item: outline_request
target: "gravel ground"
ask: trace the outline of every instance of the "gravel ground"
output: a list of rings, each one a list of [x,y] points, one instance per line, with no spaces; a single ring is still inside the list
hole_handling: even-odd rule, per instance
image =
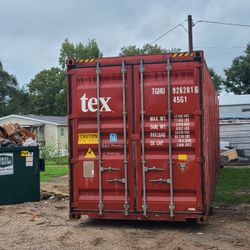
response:
[[[207,225],[198,225],[194,223],[141,222],[139,221],[113,221],[95,220],[84,217],[77,221],[68,221],[68,200],[61,200],[51,199],[38,202],[7,206],[0,206],[0,249],[54,249],[124,249],[173,249],[177,250],[188,249],[249,249],[250,243],[250,204],[243,204],[235,206],[219,207],[215,208],[215,214],[210,218]]]

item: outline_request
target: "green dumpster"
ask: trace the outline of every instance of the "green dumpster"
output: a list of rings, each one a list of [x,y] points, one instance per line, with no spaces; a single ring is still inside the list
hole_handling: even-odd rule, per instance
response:
[[[39,146],[25,147],[18,147],[1,147],[0,150],[0,205],[14,204],[19,203],[30,201],[40,201],[40,171],[41,163],[39,157]]]

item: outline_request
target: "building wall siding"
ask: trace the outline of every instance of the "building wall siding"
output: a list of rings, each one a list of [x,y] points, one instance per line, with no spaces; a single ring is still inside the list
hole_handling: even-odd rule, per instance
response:
[[[230,105],[220,106],[219,109],[220,112],[231,113],[242,112],[243,109],[250,109],[250,104],[245,104],[247,105]]]
[[[68,128],[65,124],[65,126],[63,126],[62,125],[57,127],[58,139],[58,143],[59,149],[64,150],[66,154],[68,147]]]
[[[45,146],[49,146],[52,145],[57,148],[58,148],[58,144],[57,131],[57,126],[55,125],[50,124],[46,124],[44,128],[45,145]]]
[[[220,125],[220,140],[223,141],[228,141],[230,144],[232,146],[239,149],[243,149],[245,153],[249,158],[250,156],[250,121],[242,123],[243,122],[235,121],[232,120],[227,122],[225,121],[221,122]]]

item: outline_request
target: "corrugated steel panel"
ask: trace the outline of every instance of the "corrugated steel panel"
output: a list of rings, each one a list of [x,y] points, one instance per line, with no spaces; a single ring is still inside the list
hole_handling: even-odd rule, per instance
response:
[[[184,220],[191,218],[201,221],[207,218],[219,165],[218,99],[201,52],[196,52],[191,54],[187,53],[141,56],[129,57],[104,58],[98,59],[94,62],[68,62],[68,100],[70,155],[70,184],[71,190],[70,213],[73,218],[82,214],[86,214],[93,218],[116,219],[173,220]]]

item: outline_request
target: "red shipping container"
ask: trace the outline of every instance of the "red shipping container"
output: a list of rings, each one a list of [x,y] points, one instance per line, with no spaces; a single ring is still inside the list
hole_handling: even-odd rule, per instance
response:
[[[117,57],[77,60],[68,60],[67,65],[68,113],[69,135],[70,185],[70,218],[78,218],[82,215],[87,215],[92,218],[109,219],[124,219],[182,221],[193,219],[200,223],[207,220],[219,167],[219,129],[218,98],[205,62],[202,50],[191,53],[179,53],[125,57]]]

